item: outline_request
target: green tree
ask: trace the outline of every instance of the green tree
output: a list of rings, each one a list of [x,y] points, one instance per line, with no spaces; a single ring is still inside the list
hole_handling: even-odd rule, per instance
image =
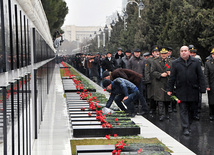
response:
[[[53,35],[57,30],[62,32],[61,27],[63,25],[65,18],[65,17],[68,13],[68,8],[66,2],[63,0],[41,0],[43,5],[43,7],[45,11],[48,21],[51,33]]]

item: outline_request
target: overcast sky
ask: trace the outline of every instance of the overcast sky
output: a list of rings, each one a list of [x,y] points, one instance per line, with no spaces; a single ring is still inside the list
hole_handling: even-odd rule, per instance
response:
[[[69,13],[67,15],[65,19],[64,25],[68,25],[85,26],[105,26],[106,16],[113,15],[111,14],[117,10],[121,12],[122,0],[65,0],[69,9]]]

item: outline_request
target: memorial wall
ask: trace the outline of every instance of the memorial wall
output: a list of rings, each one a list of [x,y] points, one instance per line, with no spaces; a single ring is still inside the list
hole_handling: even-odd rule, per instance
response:
[[[31,150],[34,140],[38,138],[39,127],[43,118],[43,114],[49,92],[55,66],[55,51],[49,29],[47,20],[40,0],[1,0],[0,3],[0,154],[4,155],[11,154],[31,154]]]

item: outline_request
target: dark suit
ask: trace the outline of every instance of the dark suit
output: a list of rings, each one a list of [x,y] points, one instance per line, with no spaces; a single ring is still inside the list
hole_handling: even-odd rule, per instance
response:
[[[112,57],[110,61],[107,56],[102,62],[102,65],[103,71],[107,71],[105,70],[109,71],[113,71],[115,69],[116,63],[115,59],[113,58]]]
[[[199,98],[199,92],[203,93],[206,91],[205,86],[205,82],[204,77],[199,60],[194,58],[190,56],[188,60],[186,61],[184,60],[180,57],[174,61],[172,63],[171,74],[169,78],[168,85],[168,91],[173,92],[174,86],[175,84],[176,88],[176,95],[181,101],[180,105],[179,103],[180,108],[180,112],[182,125],[183,128],[189,128],[190,123],[191,124],[192,120],[191,115],[192,117],[194,112],[197,107],[197,106]]]

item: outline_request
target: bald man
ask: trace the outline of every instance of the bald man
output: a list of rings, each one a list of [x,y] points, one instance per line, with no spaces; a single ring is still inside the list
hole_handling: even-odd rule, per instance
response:
[[[182,101],[179,105],[180,110],[181,124],[183,128],[183,133],[186,137],[190,135],[190,125],[191,125],[195,110],[197,107],[199,96],[199,92],[204,93],[205,93],[206,90],[205,85],[205,81],[204,77],[199,60],[190,56],[190,51],[188,47],[183,45],[180,49],[180,57],[172,62],[171,74],[170,75],[168,83],[168,90],[167,94],[171,96],[175,85],[176,87],[176,96]]]

